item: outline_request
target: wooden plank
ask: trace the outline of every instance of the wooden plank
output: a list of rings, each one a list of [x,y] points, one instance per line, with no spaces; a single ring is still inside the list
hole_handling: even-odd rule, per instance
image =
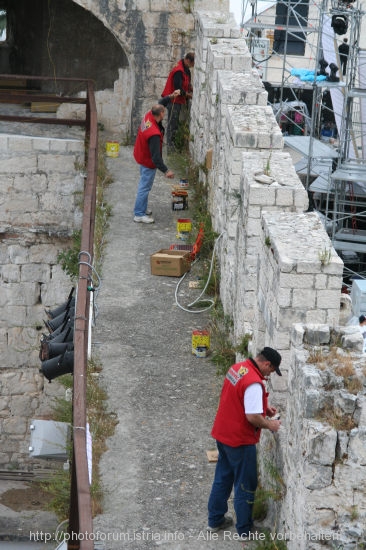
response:
[[[218,458],[218,451],[216,450],[207,450],[206,452],[208,460],[211,463],[217,462]]]
[[[25,79],[18,79],[4,78],[0,78],[0,86],[1,88],[5,87],[10,88],[26,88],[27,86],[27,80]]]
[[[56,112],[58,108],[60,105],[60,103],[52,102],[31,102],[31,112]]]

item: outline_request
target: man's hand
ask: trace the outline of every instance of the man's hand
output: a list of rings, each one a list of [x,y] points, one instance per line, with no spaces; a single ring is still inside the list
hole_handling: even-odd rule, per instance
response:
[[[174,178],[174,172],[170,170],[169,169],[166,173],[165,171],[165,177],[169,178],[171,178],[169,179]]]
[[[270,431],[275,432],[276,432],[280,429],[281,423],[281,421],[279,420],[269,420],[270,425],[269,427]]]
[[[262,429],[268,429],[273,432],[277,432],[279,429],[281,425],[281,421],[279,419],[275,420],[267,419],[260,414],[246,414],[247,419],[251,425],[252,424],[255,428]]]
[[[268,407],[266,413],[267,416],[271,418],[276,414],[277,410],[275,407]]]

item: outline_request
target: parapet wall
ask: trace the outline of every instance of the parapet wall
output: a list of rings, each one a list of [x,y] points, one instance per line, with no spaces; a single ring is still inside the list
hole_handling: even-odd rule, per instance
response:
[[[29,422],[35,414],[40,418],[50,418],[50,400],[57,392],[57,384],[49,385],[39,371],[39,342],[42,332],[48,333],[44,323],[46,316],[44,310],[64,303],[70,291],[70,281],[61,268],[57,260],[58,253],[70,246],[70,237],[81,225],[81,207],[84,184],[83,170],[84,162],[84,141],[79,139],[60,139],[8,134],[0,134],[0,284],[0,367],[1,371],[0,466],[14,469],[43,466],[41,461],[29,460]]]
[[[366,485],[361,465],[365,462],[363,445],[365,425],[364,392],[365,370],[354,373],[362,386],[354,395],[345,389],[339,376],[337,390],[332,394],[327,384],[334,374],[329,368],[327,376],[306,363],[311,347],[320,340],[326,347],[326,354],[331,349],[338,349],[337,363],[345,354],[330,337],[339,322],[343,265],[317,215],[308,211],[308,196],[294,169],[290,154],[284,150],[283,138],[271,108],[267,106],[267,94],[257,73],[251,66],[251,59],[244,39],[231,28],[230,21],[214,13],[198,12],[197,17],[197,35],[194,89],[191,111],[192,156],[201,169],[200,176],[208,185],[209,206],[214,228],[219,235],[220,291],[225,313],[234,319],[233,337],[238,344],[246,333],[251,335],[250,351],[253,355],[265,345],[274,346],[282,355],[282,377],[271,377],[271,401],[281,411],[283,426],[278,436],[265,432],[260,445],[262,483],[271,486],[273,479],[266,468],[266,459],[281,481],[278,500],[271,502],[268,518],[270,529],[286,539],[289,550],[313,550],[328,546],[354,548],[365,536],[364,488],[359,489],[357,512],[351,518],[356,489],[348,476],[354,475],[359,487]],[[351,431],[333,427],[328,419],[318,419],[325,395],[329,402],[357,422]],[[354,360],[364,365],[358,341]],[[358,336],[353,336],[346,344],[352,347]],[[315,392],[309,381],[319,381]],[[352,446],[352,457],[344,450]],[[315,394],[318,399],[316,405],[312,400]],[[306,339],[306,334],[318,337]]]

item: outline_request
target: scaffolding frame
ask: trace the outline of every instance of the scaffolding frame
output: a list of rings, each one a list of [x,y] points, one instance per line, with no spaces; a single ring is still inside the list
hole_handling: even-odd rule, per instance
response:
[[[285,136],[285,144],[303,155],[306,160],[306,173],[303,182],[312,199],[313,189],[318,187],[325,196],[324,219],[331,223],[326,228],[334,246],[346,264],[351,254],[357,255],[358,276],[366,277],[366,146],[366,55],[360,46],[361,28],[365,13],[361,9],[358,1],[350,2],[339,0],[309,0],[307,17],[300,16],[296,9],[302,4],[301,0],[277,0],[263,12],[258,14],[258,0],[242,0],[242,14],[241,27],[248,42],[249,51],[252,51],[251,43],[259,36],[271,37],[272,47],[267,59],[253,58],[253,67],[266,63],[267,89],[277,91],[276,106],[270,101],[280,127],[287,118],[284,107],[288,100],[300,103],[305,89],[311,96],[311,110],[309,119],[299,126],[291,120],[293,130],[296,136]],[[335,119],[337,139],[330,138],[326,146],[323,123],[326,118]],[[345,36],[348,40],[349,52],[344,75],[338,49],[339,43]],[[303,46],[304,56],[288,54],[288,41],[295,38]],[[303,62],[305,72],[309,72],[310,78],[303,82],[296,79],[298,66]],[[282,33],[283,39],[279,49],[275,41],[277,31]],[[276,23],[279,12],[286,15],[285,24]],[[345,32],[336,25],[339,21],[347,26]],[[251,8],[251,17],[245,21],[245,15]]]

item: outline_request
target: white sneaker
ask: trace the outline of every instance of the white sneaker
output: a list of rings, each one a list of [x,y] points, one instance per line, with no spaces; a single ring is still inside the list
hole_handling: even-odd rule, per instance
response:
[[[224,530],[232,525],[233,525],[233,521],[232,517],[228,516],[225,516],[222,522],[222,523],[215,527],[207,526],[207,531],[212,532],[210,533],[215,533],[221,530]]]
[[[134,222],[141,223],[149,224],[154,223],[154,219],[153,218],[146,215],[142,216],[134,216]]]
[[[151,216],[152,215],[152,211],[149,209],[147,209],[145,213],[147,216]]]

